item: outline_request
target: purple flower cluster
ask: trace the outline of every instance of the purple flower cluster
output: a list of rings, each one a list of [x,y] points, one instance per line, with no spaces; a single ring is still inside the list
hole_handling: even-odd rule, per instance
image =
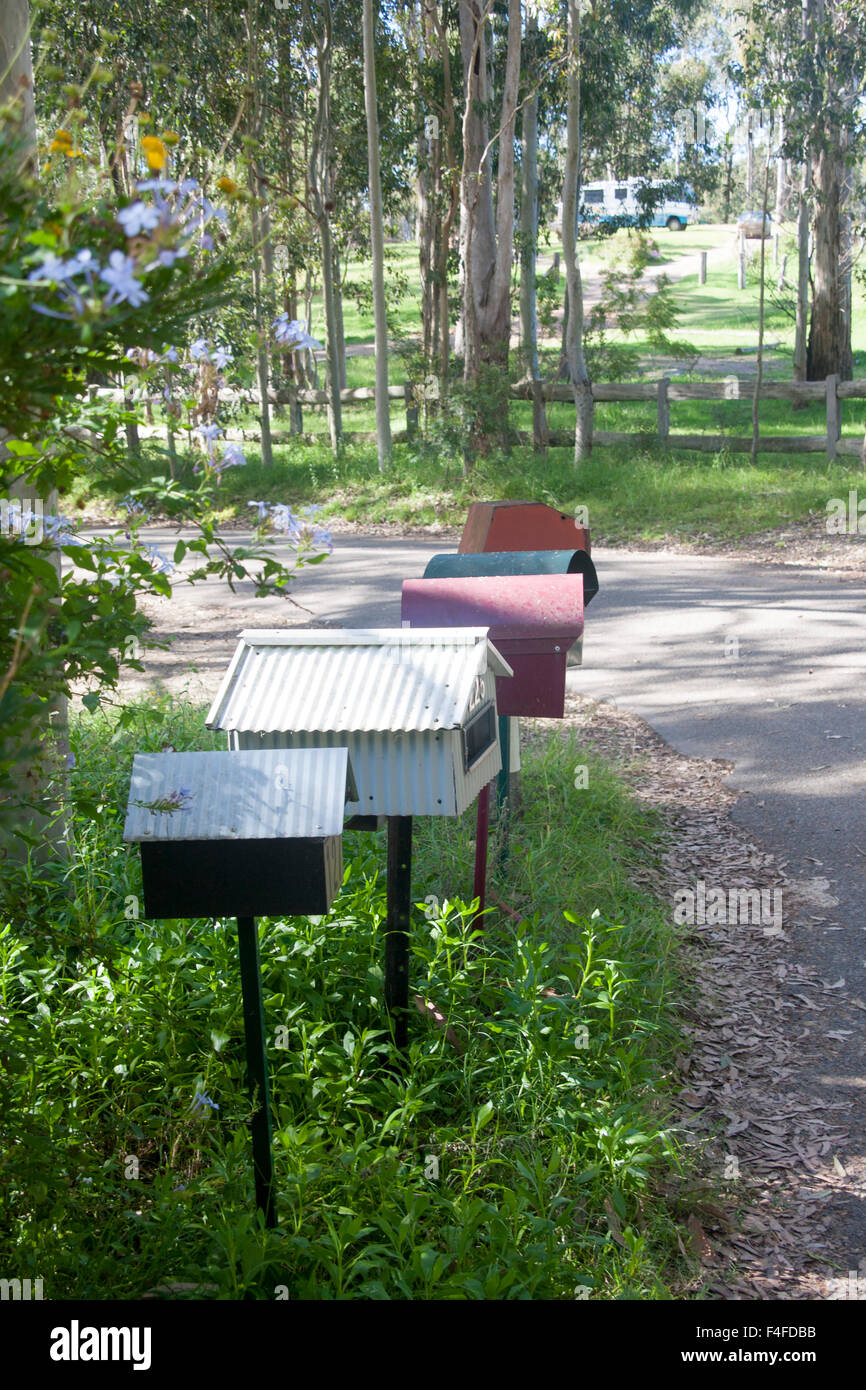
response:
[[[322,349],[322,344],[311,337],[304,323],[297,320],[290,320],[287,313],[283,312],[273,323],[273,329],[277,342],[289,349],[293,350],[302,348],[313,349]]]
[[[270,504],[264,501],[250,501],[247,506],[255,508],[257,523],[263,529],[278,531],[284,534],[290,543],[298,548],[326,550],[329,554],[333,553],[333,540],[329,530],[314,521],[315,516],[322,508],[320,504],[310,504],[303,515],[297,516],[287,504]]]
[[[183,811],[190,808],[192,793],[190,789],[185,787],[181,787],[164,796],[149,802],[137,800],[132,803],[155,814],[171,814],[177,811]]]

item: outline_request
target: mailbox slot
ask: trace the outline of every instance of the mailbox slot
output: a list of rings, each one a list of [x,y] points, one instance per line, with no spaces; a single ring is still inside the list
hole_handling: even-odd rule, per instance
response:
[[[494,702],[489,702],[470,718],[463,731],[464,757],[464,770],[469,771],[497,741],[497,721],[496,708]]]

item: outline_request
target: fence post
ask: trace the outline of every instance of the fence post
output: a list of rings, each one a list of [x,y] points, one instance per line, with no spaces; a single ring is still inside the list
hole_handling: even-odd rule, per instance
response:
[[[301,435],[303,431],[303,413],[301,403],[296,394],[293,393],[290,403],[290,433],[294,435]]]
[[[657,425],[660,442],[666,442],[670,431],[670,410],[668,396],[669,378],[665,376],[657,383]]]
[[[745,233],[741,229],[739,237],[738,276],[738,288],[743,291],[746,287],[746,254]]]
[[[783,254],[779,271],[777,282],[777,292],[783,291],[785,285],[786,279],[787,254]]]
[[[826,412],[827,434],[827,456],[829,462],[837,457],[837,443],[841,434],[840,410],[837,389],[840,378],[838,374],[831,374],[826,379]]]
[[[419,412],[418,407],[413,398],[411,383],[407,380],[404,384],[404,394],[406,414],[406,426],[407,438],[411,439],[418,434]]]
[[[702,285],[706,284],[707,274],[707,254],[706,250],[700,251],[699,284]]]
[[[560,275],[560,254],[558,251],[554,253],[553,260],[553,264],[552,268],[554,272],[554,277],[558,282]]]

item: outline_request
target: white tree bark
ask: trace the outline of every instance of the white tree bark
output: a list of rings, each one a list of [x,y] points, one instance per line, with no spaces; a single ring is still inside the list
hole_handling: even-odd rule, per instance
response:
[[[367,129],[373,289],[375,352],[376,431],[379,469],[383,470],[391,459],[392,447],[390,421],[388,358],[388,333],[384,281],[384,242],[382,200],[379,158],[379,131],[375,63],[373,0],[363,0],[364,83]]]
[[[509,0],[506,64],[499,128],[490,139],[488,115],[490,96],[487,27],[493,0],[460,0],[459,13],[465,87],[463,126],[464,150],[461,184],[461,256],[463,283],[464,378],[475,378],[483,362],[507,363],[511,331],[510,294],[514,206],[514,131],[520,69],[521,25],[520,0]],[[491,166],[492,145],[498,137],[499,151],[496,207],[494,215]]]
[[[583,348],[583,328],[584,312],[581,275],[576,242],[576,231],[580,154],[580,55],[579,0],[569,0],[568,11],[567,135],[562,210],[562,232],[569,310],[565,347],[568,372],[574,396],[576,411],[575,446],[574,456],[576,465],[592,450],[594,403]]]

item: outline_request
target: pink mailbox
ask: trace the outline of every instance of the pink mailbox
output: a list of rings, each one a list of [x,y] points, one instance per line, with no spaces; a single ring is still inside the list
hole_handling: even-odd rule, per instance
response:
[[[497,684],[497,705],[500,716],[563,717],[564,709],[567,651],[583,636],[583,574],[545,575],[502,575],[466,578],[410,579],[402,583],[402,619],[413,627],[487,627],[489,638],[515,672],[513,678]]]

